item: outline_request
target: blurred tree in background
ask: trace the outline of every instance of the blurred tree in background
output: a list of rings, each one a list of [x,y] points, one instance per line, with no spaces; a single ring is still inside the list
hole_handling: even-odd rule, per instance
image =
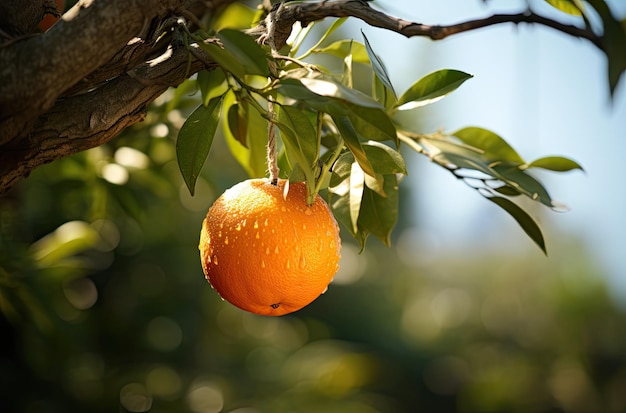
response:
[[[175,142],[187,118],[208,99],[201,74],[154,98],[142,122],[131,125],[105,143],[34,169],[29,176],[0,199],[0,299],[2,342],[0,357],[0,403],[7,412],[121,411],[126,412],[359,412],[626,412],[626,315],[610,301],[602,275],[583,249],[565,262],[539,265],[526,248],[509,254],[427,249],[407,224],[408,210],[400,208],[399,225],[391,250],[373,242],[360,254],[363,240],[344,227],[341,268],[328,292],[303,310],[281,318],[256,317],[221,301],[204,279],[196,250],[200,223],[212,201],[235,182],[246,179],[251,171],[232,157],[227,139],[214,139],[209,161],[194,182],[195,195],[190,196],[188,176],[182,176]],[[360,55],[337,45],[341,68]],[[355,71],[353,87],[365,89],[370,78]],[[578,8],[578,2],[560,2],[560,9]],[[229,133],[223,118],[216,135]],[[238,17],[223,9],[221,20]],[[376,76],[384,77],[384,66],[374,70]],[[451,90],[438,90],[435,94],[441,98]],[[588,2],[601,11],[600,2]]]

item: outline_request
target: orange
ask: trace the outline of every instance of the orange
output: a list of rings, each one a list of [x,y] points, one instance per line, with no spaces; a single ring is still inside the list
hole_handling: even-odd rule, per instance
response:
[[[307,205],[307,190],[304,183],[290,183],[287,195],[284,199],[285,180],[279,180],[277,185],[273,185],[266,179],[251,179],[242,182],[225,191],[210,208],[202,225],[199,248],[204,273],[211,286],[226,300],[239,308],[256,314],[277,316],[287,314],[303,308],[324,293],[339,267],[341,243],[338,226],[326,202],[318,195],[312,205]]]

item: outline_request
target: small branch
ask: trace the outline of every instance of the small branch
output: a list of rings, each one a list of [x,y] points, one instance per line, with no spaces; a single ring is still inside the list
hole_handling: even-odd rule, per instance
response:
[[[362,20],[369,25],[392,31],[408,37],[427,37],[434,40],[440,40],[453,35],[503,23],[524,23],[544,25],[574,37],[582,38],[588,40],[602,50],[600,39],[593,32],[571,25],[567,25],[536,14],[531,12],[512,14],[499,14],[488,17],[445,26],[437,25],[428,25],[409,21],[387,15],[372,8],[365,0],[335,0],[312,3],[303,3],[287,4],[281,14],[277,16],[276,25],[280,27],[275,30],[283,35],[275,39],[277,48],[281,48],[285,44],[294,22],[299,21],[305,26],[314,21],[321,20],[328,17],[354,17]],[[264,31],[263,22],[259,28],[251,30],[251,33],[261,35]]]

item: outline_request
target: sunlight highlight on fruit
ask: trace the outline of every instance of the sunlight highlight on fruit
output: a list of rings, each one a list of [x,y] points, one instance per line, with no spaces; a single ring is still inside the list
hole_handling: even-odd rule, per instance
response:
[[[279,180],[277,185],[273,185],[266,179],[251,179],[233,186],[218,198],[208,212],[202,226],[199,248],[203,269],[207,279],[223,299],[244,310],[257,314],[277,316],[287,314],[305,307],[326,291],[339,267],[341,241],[337,224],[326,202],[318,195],[312,205],[306,205],[307,191],[305,183],[291,183],[286,199],[283,195],[286,180]]]

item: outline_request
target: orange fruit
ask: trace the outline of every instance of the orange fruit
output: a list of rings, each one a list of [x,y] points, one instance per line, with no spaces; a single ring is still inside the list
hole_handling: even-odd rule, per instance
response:
[[[286,199],[283,194],[286,180],[279,180],[277,185],[272,185],[268,179],[251,179],[242,182],[225,191],[210,208],[202,225],[199,247],[203,270],[208,281],[221,297],[239,308],[256,314],[277,316],[287,314],[303,308],[324,293],[338,269],[341,245],[338,226],[326,202],[318,195],[312,205],[307,205],[307,191],[305,183],[290,183]]]

